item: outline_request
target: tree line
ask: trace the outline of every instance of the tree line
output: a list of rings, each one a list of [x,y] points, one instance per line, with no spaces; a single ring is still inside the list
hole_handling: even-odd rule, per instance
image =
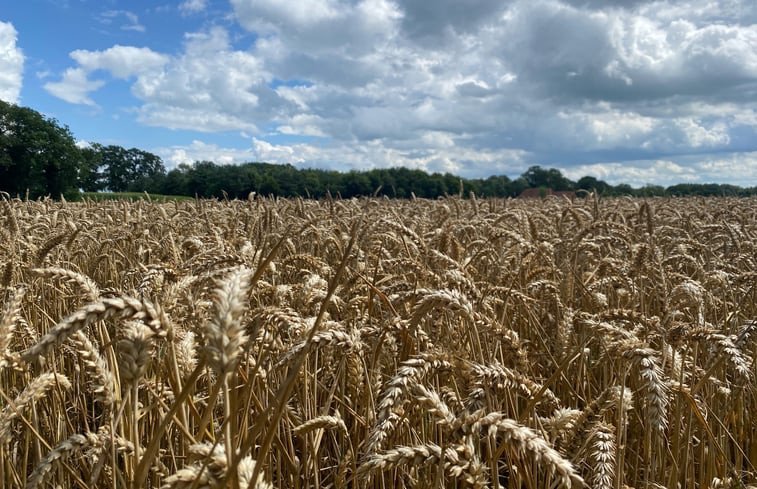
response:
[[[681,184],[665,187],[653,185],[637,188],[624,184],[614,186],[589,175],[573,182],[556,169],[533,166],[516,178],[501,175],[475,179],[466,179],[447,173],[432,173],[406,168],[396,168],[343,172],[319,169],[299,169],[294,166],[255,162],[233,165],[218,165],[210,160],[181,165],[167,172],[160,156],[135,148],[128,149],[115,145],[94,144],[80,148],[68,127],[31,109],[0,101],[0,191],[34,199],[46,196],[76,200],[83,192],[142,192],[210,198],[246,198],[251,193],[289,197],[296,196],[322,198],[328,194],[345,198],[371,195],[401,198],[434,198],[446,195],[468,195],[472,192],[479,196],[494,197],[516,197],[527,189],[539,189],[538,196],[552,192],[596,191],[605,196],[681,196],[688,195],[711,196],[740,196],[757,195],[757,187],[747,188],[724,184]]]

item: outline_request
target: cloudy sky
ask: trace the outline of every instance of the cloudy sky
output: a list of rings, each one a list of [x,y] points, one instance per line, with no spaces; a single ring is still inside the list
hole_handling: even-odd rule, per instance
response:
[[[515,177],[532,165],[558,168],[573,179],[589,174],[615,184],[722,182],[757,186],[757,3],[753,0],[290,0],[191,0],[162,3],[158,0],[29,0],[6,2],[0,13],[0,99],[25,105],[66,123],[79,140],[142,148],[160,155],[168,166],[205,159],[221,163],[264,161],[343,170],[403,166],[475,177],[503,174]]]

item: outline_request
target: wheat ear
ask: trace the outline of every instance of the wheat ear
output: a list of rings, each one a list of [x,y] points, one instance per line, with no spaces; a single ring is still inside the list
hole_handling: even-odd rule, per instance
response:
[[[358,469],[357,475],[361,478],[367,478],[372,472],[389,470],[406,465],[411,465],[414,467],[422,467],[437,463],[441,460],[442,454],[442,449],[437,445],[429,443],[428,444],[410,447],[410,446],[397,447],[380,454],[374,454],[366,458]]]
[[[88,301],[96,301],[100,295],[100,291],[96,283],[90,278],[80,273],[60,267],[35,268],[31,271],[35,274],[45,278],[52,279],[56,278],[76,285],[85,293]]]
[[[215,310],[212,320],[207,323],[205,330],[206,343],[205,351],[209,359],[210,364],[217,374],[222,375],[229,373],[235,368],[247,342],[248,338],[241,324],[241,316],[245,309],[245,297],[250,286],[251,270],[244,268],[240,268],[233,271],[227,278],[215,291],[214,304]]]
[[[219,487],[227,474],[228,468],[228,459],[223,445],[215,445],[209,443],[191,445],[189,449],[192,458],[198,461],[181,469],[174,474],[166,478],[161,489],[180,489],[196,487],[203,488]],[[239,463],[237,469],[238,480],[240,489],[272,489],[272,485],[262,480],[262,473],[254,481],[253,476],[257,463],[251,456],[245,456]]]
[[[667,426],[668,393],[669,389],[663,380],[663,374],[655,358],[655,352],[651,348],[634,346],[632,341],[630,348],[622,347],[624,357],[632,359],[636,362],[639,368],[638,373],[640,378],[644,383],[647,392],[646,399],[651,424],[654,429],[659,432],[664,432]]]
[[[334,416],[325,415],[316,417],[305,422],[297,426],[292,430],[294,435],[302,436],[312,431],[320,429],[338,429],[347,434],[348,432],[347,428],[342,418],[338,414]]]
[[[590,460],[592,464],[592,479],[593,487],[597,489],[612,489],[615,470],[616,458],[615,428],[605,423],[597,423],[593,430],[591,435],[592,443],[590,456]]]
[[[27,489],[34,489],[43,484],[57,464],[61,463],[75,453],[81,451],[90,446],[96,446],[101,444],[100,438],[94,433],[89,432],[85,434],[77,434],[70,437],[61,443],[48,453],[39,463],[27,480]]]
[[[104,298],[97,302],[89,304],[66,318],[56,325],[33,346],[23,353],[21,357],[24,362],[31,363],[39,357],[46,354],[55,346],[60,344],[75,332],[99,320],[103,320],[115,316],[125,319],[141,320],[157,335],[162,337],[170,334],[170,330],[164,327],[169,323],[163,313],[151,303],[126,296],[114,298]]]
[[[10,349],[16,327],[17,319],[19,319],[22,302],[25,292],[23,288],[17,288],[14,292],[12,297],[4,309],[0,318],[0,370],[15,363],[13,356]]]
[[[91,378],[95,379],[95,386],[94,390],[95,398],[110,408],[113,404],[115,397],[115,378],[108,365],[94,345],[82,331],[77,331],[70,337],[70,341],[74,344],[75,349],[85,368]]]
[[[474,422],[467,427],[473,433],[484,432],[490,437],[494,437],[498,434],[502,435],[505,443],[510,445],[520,453],[525,454],[538,464],[543,464],[548,468],[550,473],[554,472],[558,475],[562,486],[568,488],[575,484],[579,487],[584,487],[584,481],[575,471],[571,463],[560,455],[557,451],[552,448],[544,438],[529,428],[520,424],[514,420],[508,418],[502,413],[494,412],[480,417],[474,416]]]
[[[396,375],[388,382],[378,405],[378,413],[376,425],[369,436],[365,449],[365,453],[373,453],[381,449],[383,443],[393,429],[398,417],[394,411],[402,407],[407,401],[406,397],[413,382],[418,380],[430,370],[452,369],[452,364],[444,358],[430,354],[421,354],[403,362]]]
[[[29,385],[15,398],[13,402],[3,408],[0,412],[0,448],[4,446],[10,440],[12,423],[34,402],[44,397],[48,391],[58,385],[67,390],[71,389],[71,384],[67,377],[61,374],[51,373],[45,373],[33,379]]]

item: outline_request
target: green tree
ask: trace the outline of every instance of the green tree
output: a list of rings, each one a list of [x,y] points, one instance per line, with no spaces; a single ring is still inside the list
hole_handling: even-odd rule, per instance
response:
[[[606,192],[610,187],[610,185],[604,181],[592,176],[584,176],[577,181],[576,186],[577,189],[581,189],[589,191],[595,191],[601,194]]]
[[[160,193],[170,195],[191,195],[188,188],[188,175],[192,168],[187,164],[182,164],[168,172],[161,182]]]
[[[629,184],[620,184],[614,187],[611,187],[611,195],[623,196],[628,195],[632,196],[636,194],[634,190]]]
[[[666,195],[666,191],[664,187],[658,185],[648,184],[635,191],[637,196],[645,197],[664,196]]]
[[[563,176],[559,170],[555,169],[544,169],[539,166],[531,166],[522,176],[528,183],[529,187],[543,187],[558,191],[573,190],[575,186],[574,182]]]
[[[129,149],[114,145],[104,146],[97,144],[93,146],[101,155],[105,185],[109,190],[117,192],[130,191],[143,191],[156,184],[155,180],[160,179],[165,175],[165,168],[160,157],[151,153],[135,148]]]
[[[370,195],[373,191],[370,180],[365,172],[360,172],[353,170],[344,175],[343,182],[344,180],[344,192],[343,197],[347,198],[355,196]]]
[[[91,146],[80,149],[79,182],[79,187],[83,190],[89,192],[95,192],[104,190],[106,184],[104,176],[100,170],[102,166],[102,155],[96,148]]]
[[[214,163],[209,161],[199,161],[194,163],[188,173],[187,184],[188,191],[190,196],[221,198],[223,187],[222,169]]]
[[[62,126],[54,119],[45,117],[31,109],[0,101],[0,190],[15,194],[23,194],[28,191],[31,198],[47,195],[57,198],[65,193],[77,191],[79,165],[81,161],[81,154],[70,131],[66,126]]]
[[[282,192],[278,182],[276,178],[272,175],[270,171],[263,172],[259,185],[259,192],[261,195],[268,196],[272,195],[277,196],[282,196]]]

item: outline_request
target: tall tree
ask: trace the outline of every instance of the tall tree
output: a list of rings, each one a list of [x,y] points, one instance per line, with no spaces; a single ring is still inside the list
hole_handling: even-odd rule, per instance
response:
[[[545,169],[539,166],[531,166],[522,176],[528,183],[529,187],[543,187],[558,191],[565,190],[572,190],[575,185],[572,181],[562,175],[560,171],[553,168],[549,169]]]
[[[15,194],[23,194],[28,191],[31,199],[46,195],[56,198],[67,192],[77,190],[79,165],[81,154],[70,131],[66,126],[62,126],[54,119],[45,117],[41,114],[31,109],[0,101],[0,190]]]
[[[579,189],[590,191],[595,191],[601,193],[607,192],[610,187],[610,185],[604,181],[592,176],[584,176],[577,181],[576,186]]]
[[[93,146],[101,155],[105,185],[110,190],[116,192],[149,190],[153,180],[161,178],[165,175],[165,169],[161,157],[136,148],[128,149],[115,145],[104,146],[97,144]]]
[[[81,161],[79,167],[79,187],[83,190],[89,192],[95,192],[103,190],[106,184],[101,168],[103,164],[101,154],[96,147],[91,146],[80,149]]]

